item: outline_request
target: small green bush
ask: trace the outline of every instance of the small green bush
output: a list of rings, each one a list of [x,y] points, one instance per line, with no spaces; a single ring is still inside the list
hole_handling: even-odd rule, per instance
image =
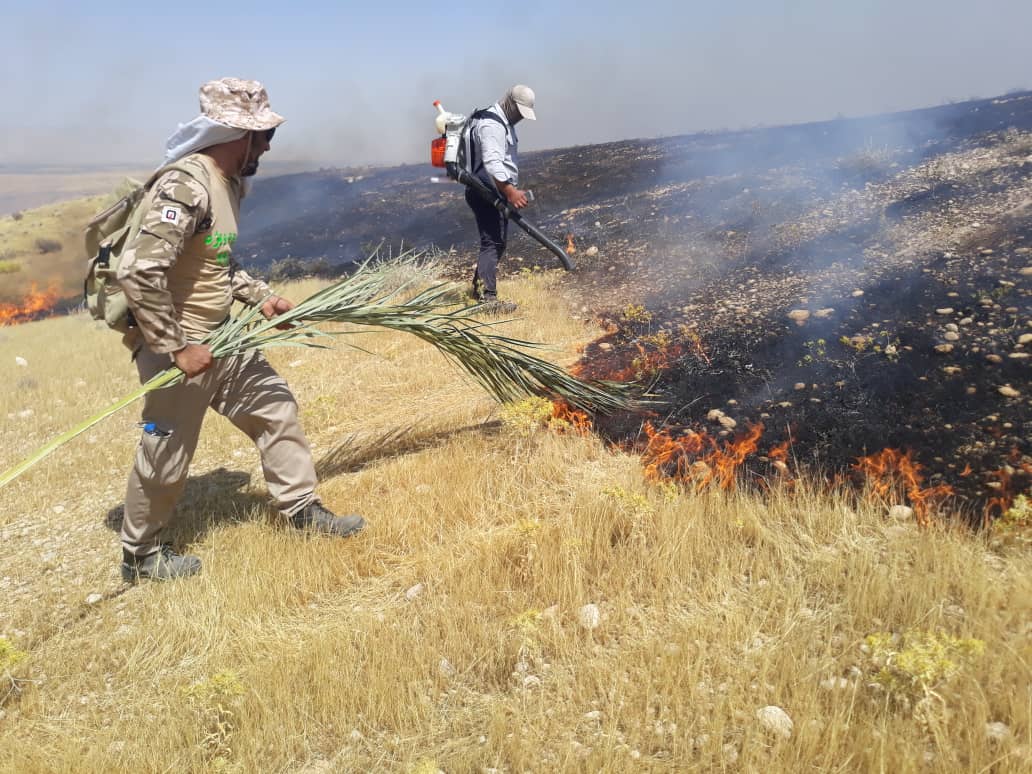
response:
[[[12,260],[0,260],[0,274],[10,274],[19,272],[21,269],[21,265],[18,261]]]

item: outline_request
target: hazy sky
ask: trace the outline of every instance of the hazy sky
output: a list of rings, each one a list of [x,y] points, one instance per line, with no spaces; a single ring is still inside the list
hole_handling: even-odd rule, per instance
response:
[[[205,80],[226,75],[260,79],[268,86],[273,108],[288,117],[273,145],[275,159],[344,164],[411,162],[425,160],[433,133],[433,99],[460,113],[493,102],[514,82],[526,82],[537,91],[539,121],[520,125],[522,150],[719,128],[807,121],[925,106],[1032,86],[1032,0],[786,0],[630,1],[489,3],[440,0],[416,2],[198,2],[186,0],[147,3],[4,1],[0,30],[1,162],[158,164],[166,136],[197,113],[197,87]]]

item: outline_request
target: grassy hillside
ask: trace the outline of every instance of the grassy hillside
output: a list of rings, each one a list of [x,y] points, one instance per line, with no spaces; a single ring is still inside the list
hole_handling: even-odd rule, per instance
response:
[[[85,255],[82,233],[86,222],[111,200],[110,194],[58,202],[0,218],[0,303],[15,304],[22,301],[34,285],[38,291],[53,293],[58,299],[81,295],[85,264]]]
[[[330,352],[270,351],[269,357],[293,385],[320,465],[323,498],[332,509],[363,512],[372,526],[352,540],[306,539],[279,526],[267,507],[256,452],[225,420],[209,415],[174,535],[177,545],[203,557],[204,573],[184,582],[123,587],[116,574],[118,508],[136,438],[135,411],[119,413],[0,492],[0,765],[3,771],[286,771],[511,772],[534,771],[1027,771],[1032,764],[1032,556],[1020,542],[888,518],[888,502],[863,503],[798,482],[764,497],[688,491],[645,480],[638,458],[585,436],[530,426],[530,412],[500,409],[425,346],[396,334],[373,333],[359,341],[377,357],[342,347]],[[0,330],[0,469],[132,387],[132,370],[114,335],[74,315]],[[525,319],[507,325],[514,334],[555,343],[554,358],[566,364],[599,331],[570,313],[548,274],[508,282],[502,290],[521,302]],[[312,284],[284,290],[300,298]]]

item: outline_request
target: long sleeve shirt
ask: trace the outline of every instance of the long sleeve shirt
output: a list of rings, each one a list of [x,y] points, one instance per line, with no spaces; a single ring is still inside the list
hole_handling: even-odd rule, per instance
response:
[[[238,178],[226,178],[211,158],[196,153],[185,160],[195,174],[173,169],[155,181],[142,206],[147,207],[138,232],[125,251],[116,274],[146,345],[156,353],[179,351],[191,341],[200,341],[228,317],[234,299],[255,306],[273,294],[267,284],[245,272],[231,255],[236,238],[241,186]]]
[[[499,103],[495,102],[488,110],[500,117],[503,123],[487,118],[478,119],[473,126],[474,136],[478,144],[481,165],[491,179],[500,182],[509,182],[514,185],[518,185],[519,174],[517,149],[518,139],[514,128],[507,119]]]

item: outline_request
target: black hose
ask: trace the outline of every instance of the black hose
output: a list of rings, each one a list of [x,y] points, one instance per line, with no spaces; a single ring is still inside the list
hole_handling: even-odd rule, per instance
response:
[[[488,186],[479,178],[450,163],[447,170],[450,177],[474,190],[483,198],[520,227],[529,235],[545,247],[555,255],[565,270],[572,271],[575,267],[566,252],[549,238],[511,206],[493,189]]]

